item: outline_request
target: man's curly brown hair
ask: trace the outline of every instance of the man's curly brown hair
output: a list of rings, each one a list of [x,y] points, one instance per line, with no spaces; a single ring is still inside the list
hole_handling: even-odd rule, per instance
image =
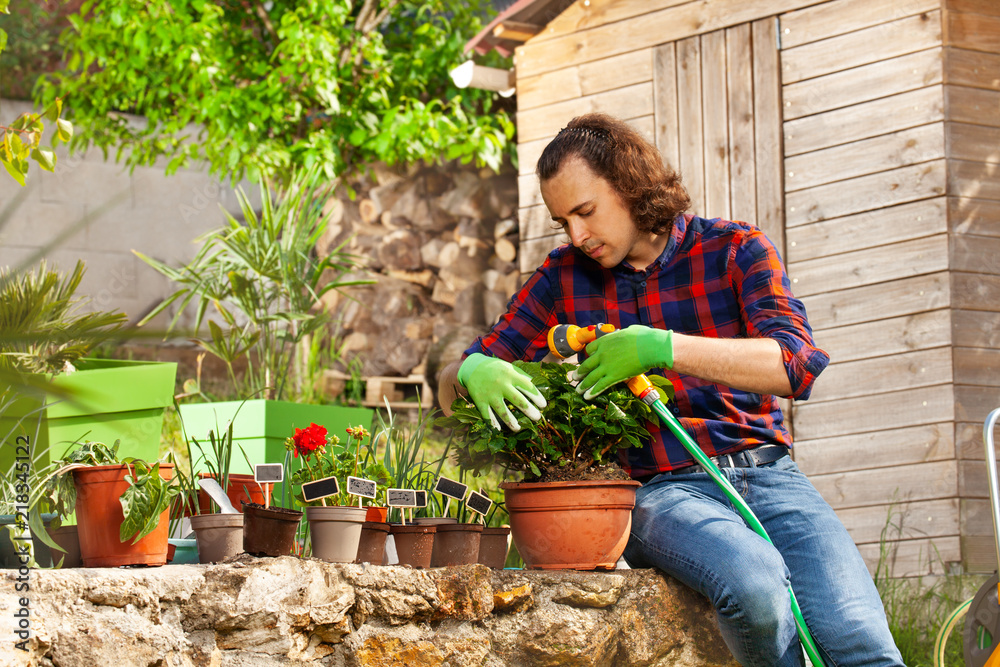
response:
[[[573,118],[545,148],[536,166],[537,177],[543,182],[555,176],[565,161],[574,156],[582,158],[594,173],[608,181],[623,201],[640,231],[658,234],[670,233],[675,217],[690,208],[691,201],[677,173],[664,162],[657,149],[625,122],[601,113],[592,113]]]

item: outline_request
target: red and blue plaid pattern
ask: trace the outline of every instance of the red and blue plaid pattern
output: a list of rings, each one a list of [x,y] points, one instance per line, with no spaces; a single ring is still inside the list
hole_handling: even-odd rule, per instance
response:
[[[684,215],[677,218],[665,250],[657,260],[643,271],[635,271],[625,263],[609,270],[569,245],[555,249],[511,301],[507,311],[488,334],[476,340],[465,354],[480,352],[510,361],[518,359],[540,360],[547,354],[547,330],[558,324],[589,325],[604,322],[619,328],[641,324],[692,335],[721,338],[766,337],[778,341],[793,392],[791,398],[806,400],[816,377],[828,365],[829,355],[815,347],[803,304],[793,296],[777,250],[762,232],[748,223]],[[746,392],[674,372],[654,370],[672,381],[676,398],[670,407],[708,456],[732,453],[764,444],[792,445],[775,397]],[[646,425],[653,437],[645,448],[629,450],[621,465],[634,477],[642,477],[690,465],[695,462],[669,430],[652,421]]]

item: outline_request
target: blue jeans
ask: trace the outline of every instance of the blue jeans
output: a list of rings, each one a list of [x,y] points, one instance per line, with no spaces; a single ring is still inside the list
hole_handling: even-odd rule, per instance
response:
[[[631,567],[656,567],[705,595],[714,604],[723,638],[736,659],[744,666],[804,665],[787,591],[790,578],[804,618],[827,666],[868,665],[904,665],[888,628],[882,603],[864,562],[839,518],[787,455],[773,463],[755,468],[725,468],[721,470],[749,505],[773,541],[774,547],[751,530],[706,472],[656,476],[638,490],[630,539],[624,555]]]

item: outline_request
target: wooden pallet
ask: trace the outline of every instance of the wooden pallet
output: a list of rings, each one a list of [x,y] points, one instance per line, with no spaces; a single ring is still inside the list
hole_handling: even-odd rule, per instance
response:
[[[431,408],[434,400],[432,392],[423,374],[413,374],[406,377],[373,376],[360,378],[365,384],[367,390],[361,405],[368,407],[384,408],[387,400],[392,409],[416,409],[420,406],[425,412]],[[338,396],[343,392],[347,382],[352,378],[349,374],[334,370],[325,370],[323,376],[323,392],[329,396]]]

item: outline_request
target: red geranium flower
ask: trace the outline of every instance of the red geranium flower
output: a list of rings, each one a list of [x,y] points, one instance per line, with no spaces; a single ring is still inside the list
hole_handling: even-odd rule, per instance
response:
[[[294,454],[297,458],[300,454],[304,457],[308,457],[315,451],[324,447],[327,442],[327,429],[312,422],[309,427],[302,429],[296,428],[294,436],[292,438],[294,445]]]

